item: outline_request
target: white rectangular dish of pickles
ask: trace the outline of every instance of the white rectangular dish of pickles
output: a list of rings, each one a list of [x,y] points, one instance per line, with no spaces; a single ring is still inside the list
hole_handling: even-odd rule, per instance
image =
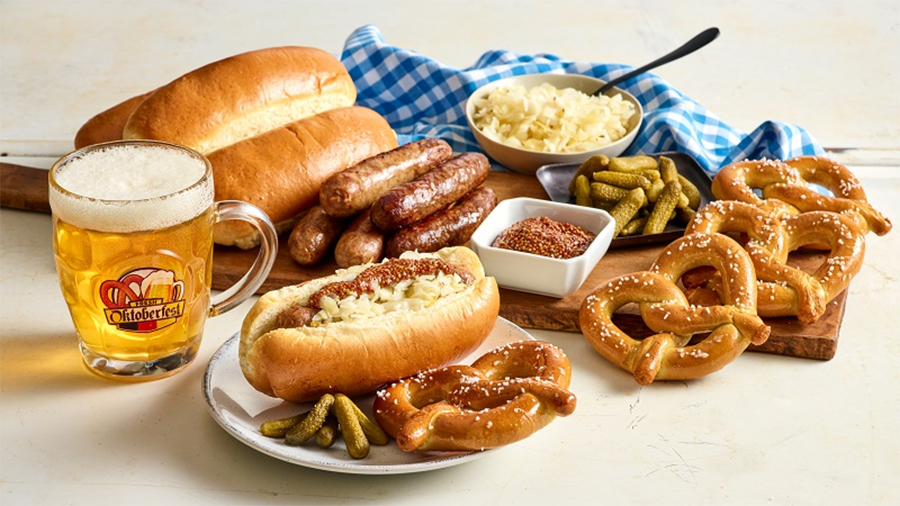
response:
[[[546,165],[537,170],[536,177],[552,200],[577,205],[588,205],[606,210],[617,220],[616,231],[610,247],[621,247],[635,245],[669,242],[683,235],[686,224],[697,210],[714,200],[711,190],[711,178],[690,154],[675,152],[663,152],[646,155],[619,157],[611,159],[601,156],[593,157],[585,162]]]

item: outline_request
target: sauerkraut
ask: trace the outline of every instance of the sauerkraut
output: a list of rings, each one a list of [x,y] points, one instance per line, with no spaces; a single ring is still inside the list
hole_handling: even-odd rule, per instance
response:
[[[326,296],[321,297],[321,309],[313,318],[310,325],[314,327],[340,321],[347,321],[381,315],[386,313],[400,311],[413,311],[428,307],[442,297],[461,292],[469,287],[458,274],[446,274],[441,272],[435,275],[424,275],[402,281],[394,285],[377,288],[372,292],[349,296],[339,300]],[[372,264],[366,264],[342,270],[336,273],[340,280],[352,280]],[[423,258],[430,255],[413,252],[406,252],[399,258]]]
[[[626,135],[628,121],[636,113],[634,104],[620,95],[595,97],[571,88],[558,89],[548,83],[539,86],[528,89],[521,85],[496,88],[474,103],[473,123],[482,133],[494,141],[518,148],[551,153],[574,153],[600,148],[618,140]]]

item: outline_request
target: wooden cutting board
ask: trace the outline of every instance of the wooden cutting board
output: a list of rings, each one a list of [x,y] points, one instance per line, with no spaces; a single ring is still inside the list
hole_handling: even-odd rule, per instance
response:
[[[599,284],[613,277],[647,269],[665,245],[646,245],[610,250],[597,266],[579,290],[564,298],[560,299],[501,289],[501,316],[525,328],[578,332],[578,311],[583,300]],[[765,320],[773,329],[769,340],[761,346],[751,346],[750,350],[814,359],[829,360],[835,355],[847,297],[846,290],[829,304],[824,316],[813,325],[802,325],[794,318],[775,318]],[[47,199],[47,171],[0,162],[0,206],[49,213]],[[312,268],[301,267],[290,258],[285,240],[281,242],[276,263],[259,293],[333,273],[337,266],[331,258]],[[256,256],[256,252],[217,246],[214,253],[213,288],[222,290],[227,289],[241,278]],[[492,172],[485,184],[495,190],[501,200],[519,196],[547,199],[547,194],[534,177],[504,172]],[[635,310],[626,308],[616,318],[617,325],[632,336],[643,337],[650,333]],[[790,263],[807,271],[813,271],[826,257],[821,253],[799,252],[791,255]]]

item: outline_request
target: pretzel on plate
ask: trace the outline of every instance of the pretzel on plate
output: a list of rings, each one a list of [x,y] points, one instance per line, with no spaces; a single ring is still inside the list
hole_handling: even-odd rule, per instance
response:
[[[470,366],[450,366],[424,372],[397,382],[379,391],[374,404],[374,415],[380,426],[395,439],[399,448],[404,451],[427,450],[477,451],[509,444],[525,438],[547,425],[557,416],[567,416],[575,410],[576,397],[567,390],[571,376],[571,365],[563,351],[549,343],[534,341],[523,341],[496,348],[478,359]]]
[[[702,209],[686,227],[686,234],[739,232],[748,235],[744,245],[753,263],[758,281],[757,313],[762,317],[795,316],[805,324],[815,323],[824,313],[827,304],[846,288],[861,266],[864,253],[864,231],[859,228],[858,222],[847,215],[823,211],[816,211],[776,218],[759,207],[735,201],[715,201]],[[703,290],[720,291],[721,282],[706,272],[688,272],[682,279],[689,301],[702,306],[721,299],[721,295],[712,296]],[[827,258],[813,273],[809,274],[786,263],[790,252],[810,244],[823,245],[830,250]]]
[[[871,206],[859,181],[852,172],[843,165],[827,158],[812,156],[800,156],[785,161],[771,160],[761,160],[737,162],[722,168],[712,181],[712,192],[718,200],[736,200],[760,206],[780,216],[797,214],[812,211],[829,211],[841,213],[856,213],[865,223],[864,228],[882,236],[892,229],[891,221]],[[808,184],[816,184],[830,191],[834,196],[823,195],[810,188]],[[754,192],[754,188],[761,190],[762,199]]]
[[[694,379],[718,371],[737,357],[751,344],[761,344],[767,340],[770,330],[756,314],[757,286],[752,263],[748,254],[736,241],[722,234],[690,234],[677,239],[663,251],[648,271],[639,272],[608,280],[586,298],[580,310],[579,320],[583,334],[592,347],[607,359],[633,374],[639,384],[646,385],[656,380]],[[703,266],[712,266],[721,274],[724,304],[703,307],[692,306],[676,283],[686,271]],[[638,302],[644,323],[656,333],[642,340],[635,340],[612,323],[612,316],[619,308],[631,302]],[[707,332],[711,333],[696,344],[690,344],[692,336]]]

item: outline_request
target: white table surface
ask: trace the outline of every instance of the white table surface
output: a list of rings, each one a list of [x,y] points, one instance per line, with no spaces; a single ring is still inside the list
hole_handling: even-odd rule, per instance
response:
[[[822,362],[748,352],[717,374],[692,382],[657,383],[643,388],[593,351],[579,334],[535,331],[533,335],[561,346],[572,358],[578,409],[528,439],[461,466],[408,476],[352,476],[308,469],[272,459],[233,439],[210,418],[200,388],[205,366],[216,349],[238,329],[250,303],[209,321],[198,360],[183,373],[162,381],[125,385],[93,376],[83,367],[53,265],[49,215],[2,209],[0,221],[0,504],[17,504],[445,504],[900,504],[900,373],[896,367],[900,341],[892,330],[898,305],[900,232],[867,239],[866,261],[851,287],[836,358]],[[699,53],[655,71],[733,125],[747,131],[769,118],[802,125],[860,176],[873,204],[896,222],[900,219],[900,5],[895,1],[622,2],[456,1],[253,1],[4,1],[0,2],[0,150],[11,162],[43,167],[70,148],[75,129],[96,112],[208,62],[248,49],[287,44],[317,46],[338,54],[351,30],[369,22],[378,25],[388,41],[459,66],[471,65],[483,51],[496,48],[554,53],[566,58],[644,64],[711,25],[723,30],[719,39]]]

